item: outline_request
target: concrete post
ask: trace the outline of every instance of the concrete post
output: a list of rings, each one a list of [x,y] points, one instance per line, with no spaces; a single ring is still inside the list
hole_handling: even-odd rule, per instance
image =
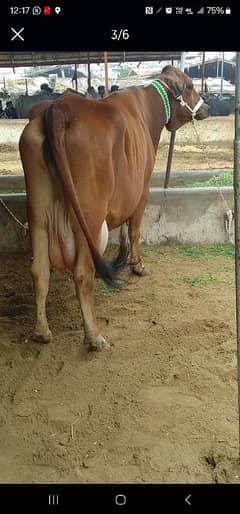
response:
[[[183,71],[184,73],[185,64],[186,52],[181,52],[180,68],[182,72]]]
[[[222,52],[221,67],[221,76],[220,93],[220,97],[224,96],[223,95],[223,88],[224,72],[224,52]]]
[[[240,459],[240,52],[236,52],[236,86],[235,109],[235,130],[234,153],[234,189],[235,211],[235,264],[236,286],[236,311],[237,333],[237,356],[238,378],[238,393],[239,415],[239,461]]]

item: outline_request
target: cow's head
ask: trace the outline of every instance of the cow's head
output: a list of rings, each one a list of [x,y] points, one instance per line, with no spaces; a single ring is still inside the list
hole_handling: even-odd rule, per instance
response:
[[[186,123],[194,118],[201,120],[209,116],[209,108],[208,106],[194,88],[193,83],[190,77],[176,68],[171,66],[166,66],[159,77],[159,81],[164,88],[168,96],[171,108],[171,114],[169,122],[166,124],[166,128],[170,131],[176,130]]]

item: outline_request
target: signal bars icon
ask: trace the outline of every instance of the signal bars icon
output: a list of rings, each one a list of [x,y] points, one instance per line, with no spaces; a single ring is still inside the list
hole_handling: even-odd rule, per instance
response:
[[[201,9],[200,8],[198,12],[197,10],[197,14],[204,14],[205,9],[204,8],[203,6]]]

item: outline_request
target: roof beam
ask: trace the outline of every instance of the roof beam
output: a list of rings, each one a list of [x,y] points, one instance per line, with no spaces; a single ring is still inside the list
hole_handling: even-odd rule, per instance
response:
[[[69,64],[87,64],[88,60],[88,55],[89,53],[91,63],[103,63],[103,52],[94,52],[0,52],[0,67],[15,67],[44,65]],[[180,60],[181,56],[181,52],[108,52],[108,62],[136,62],[147,61]]]

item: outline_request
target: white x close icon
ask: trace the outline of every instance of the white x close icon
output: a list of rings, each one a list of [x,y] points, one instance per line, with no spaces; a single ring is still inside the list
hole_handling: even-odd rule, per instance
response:
[[[24,29],[24,27],[21,28],[18,32],[13,28],[11,26],[11,29],[15,35],[11,38],[11,41],[15,40],[16,37],[17,39],[17,37],[23,41],[24,41],[24,38],[20,35],[21,33]]]

